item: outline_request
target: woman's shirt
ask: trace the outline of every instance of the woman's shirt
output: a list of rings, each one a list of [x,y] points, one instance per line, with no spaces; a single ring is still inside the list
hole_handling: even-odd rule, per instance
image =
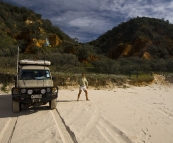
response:
[[[80,78],[78,82],[80,86],[88,86],[88,82],[86,78]]]

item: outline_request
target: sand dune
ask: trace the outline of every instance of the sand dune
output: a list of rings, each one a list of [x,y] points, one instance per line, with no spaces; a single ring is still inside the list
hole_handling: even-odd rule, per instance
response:
[[[76,100],[77,98],[78,89],[68,90],[60,90],[58,99],[57,110],[50,111],[47,107],[24,108],[21,113],[16,115],[11,112],[11,100],[10,95],[6,94],[0,95],[0,142],[10,141],[12,143],[44,143],[63,143],[67,142],[90,143],[173,143],[173,94],[173,89],[171,84],[167,84],[161,76],[157,76],[154,83],[152,85],[143,87],[117,88],[110,90],[100,90],[88,89],[90,101],[86,101],[84,93],[83,92],[78,103]]]

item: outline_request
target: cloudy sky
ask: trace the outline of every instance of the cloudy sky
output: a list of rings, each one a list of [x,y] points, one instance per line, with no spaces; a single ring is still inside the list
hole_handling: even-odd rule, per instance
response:
[[[49,19],[53,25],[57,26],[72,38],[78,38],[79,42],[87,42],[97,38],[97,37],[121,23],[138,16],[141,17],[145,16],[146,17],[150,17],[162,19],[167,20],[171,23],[173,23],[173,0],[4,0],[2,1],[15,4],[19,6],[23,6],[33,10],[36,13],[41,14],[43,19]]]

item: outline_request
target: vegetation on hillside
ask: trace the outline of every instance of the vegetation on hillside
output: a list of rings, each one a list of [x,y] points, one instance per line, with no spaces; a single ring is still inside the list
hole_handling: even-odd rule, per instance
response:
[[[168,20],[164,21],[164,19],[160,19],[143,17],[138,17],[136,18],[130,19],[129,21],[125,22],[122,23],[102,35],[97,39],[90,42],[90,44],[99,47],[100,51],[98,51],[102,54],[109,56],[110,53],[112,49],[119,48],[115,51],[120,52],[120,53],[113,57],[112,58],[116,59],[120,57],[124,49],[122,49],[128,45],[132,45],[132,48],[127,56],[127,57],[136,56],[140,57],[144,54],[143,53],[147,52],[155,59],[159,58],[165,59],[169,58],[173,56],[173,24],[170,24]],[[135,53],[139,53],[137,54],[135,55]]]
[[[105,56],[101,58],[104,60],[95,61],[93,65],[97,70],[101,72],[122,73],[127,73],[131,71],[139,70],[144,71],[154,71],[173,72],[172,66],[173,62],[173,24],[170,24],[168,20],[164,21],[164,19],[149,18],[145,17],[138,17],[129,20],[120,24],[102,35],[97,39],[88,43],[98,48],[97,54]]]
[[[1,1],[0,4],[0,34],[1,38],[0,47],[0,67],[1,71],[7,72],[3,69],[9,69],[15,71],[16,63],[17,48],[19,45],[20,51],[20,59],[43,59],[50,60],[52,63],[51,69],[55,72],[72,73],[90,72],[94,73],[115,74],[130,74],[139,71],[147,72],[166,71],[173,72],[172,64],[173,64],[172,58],[173,54],[173,25],[166,21],[160,19],[141,17],[134,18],[122,23],[100,36],[99,38],[88,43],[80,43],[74,39],[71,38],[58,27],[52,25],[51,21],[47,19],[42,19],[41,15],[34,12],[24,7],[19,7],[8,4]],[[54,38],[51,47],[47,47],[43,44],[46,37]]]
[[[50,20],[46,19],[42,19],[40,14],[37,14],[30,10],[24,7],[13,6],[7,3],[0,1],[0,34],[1,38],[0,47],[0,66],[3,70],[3,68],[12,68],[16,67],[16,62],[17,48],[20,47],[20,59],[24,58],[31,59],[42,59],[46,58],[46,59],[51,61],[54,66],[53,70],[64,72],[72,69],[69,68],[79,67],[80,63],[85,63],[92,60],[98,57],[94,54],[92,46],[85,44],[80,44],[76,41],[63,32],[59,27],[53,26]],[[45,47],[45,40],[48,36],[51,45],[51,47]]]

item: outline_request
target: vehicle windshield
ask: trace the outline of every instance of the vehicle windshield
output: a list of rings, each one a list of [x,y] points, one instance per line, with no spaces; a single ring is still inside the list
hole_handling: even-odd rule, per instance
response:
[[[33,80],[34,79],[38,80],[42,80],[45,79],[43,80],[47,79],[45,80],[50,79],[51,79],[49,70],[22,70],[19,76],[19,80]]]

